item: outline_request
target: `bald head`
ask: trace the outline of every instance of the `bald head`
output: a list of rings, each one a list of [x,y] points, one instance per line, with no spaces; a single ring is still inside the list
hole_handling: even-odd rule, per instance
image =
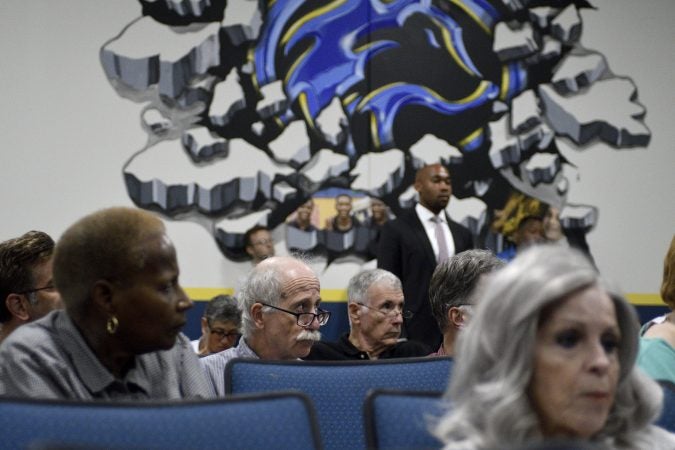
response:
[[[435,214],[440,213],[448,204],[452,191],[450,175],[448,169],[444,166],[440,164],[432,164],[423,167],[417,171],[414,185],[415,189],[418,193],[420,204]]]
[[[319,281],[313,270],[301,259],[289,256],[276,256],[265,259],[253,268],[249,274],[239,295],[243,310],[243,335],[248,337],[255,327],[250,314],[251,307],[256,303],[263,302],[277,307],[283,299],[291,297],[301,290],[315,289],[319,292],[320,286]]]

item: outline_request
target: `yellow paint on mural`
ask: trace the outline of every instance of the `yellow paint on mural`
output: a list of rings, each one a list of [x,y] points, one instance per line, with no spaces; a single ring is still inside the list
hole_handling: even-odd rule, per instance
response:
[[[195,301],[207,301],[216,295],[223,294],[234,295],[234,288],[198,288],[190,287],[184,289],[189,297]],[[666,306],[658,293],[629,293],[626,296],[630,303],[636,306]],[[323,302],[332,303],[339,303],[347,301],[347,289],[321,289],[321,297]]]

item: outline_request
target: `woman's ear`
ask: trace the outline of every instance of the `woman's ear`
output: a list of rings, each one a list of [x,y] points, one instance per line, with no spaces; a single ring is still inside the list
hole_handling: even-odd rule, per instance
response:
[[[115,311],[115,306],[113,302],[115,287],[113,284],[106,280],[97,280],[91,288],[91,296],[93,304],[109,315],[114,315]]]

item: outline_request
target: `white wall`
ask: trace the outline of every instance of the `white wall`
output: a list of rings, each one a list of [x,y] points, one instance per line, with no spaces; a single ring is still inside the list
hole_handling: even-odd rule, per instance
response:
[[[141,128],[139,114],[141,106],[118,96],[105,78],[97,53],[102,45],[141,13],[138,2],[130,0],[1,0],[0,5],[0,101],[0,136],[2,140],[2,162],[0,166],[0,207],[3,211],[0,241],[33,229],[42,229],[57,238],[71,222],[94,210],[113,205],[131,205],[123,182],[122,165],[135,150],[144,147],[146,135]],[[675,39],[675,3],[671,0],[604,0],[593,2],[599,9],[584,12],[583,44],[604,53],[614,74],[630,76],[638,87],[640,101],[647,109],[646,123],[652,133],[651,145],[644,149],[618,151],[599,144],[576,153],[574,160],[579,166],[579,179],[568,201],[598,206],[600,213],[597,227],[587,238],[600,269],[630,293],[657,293],[660,282],[663,257],[675,229],[675,127],[671,122],[675,97],[675,57],[673,46]],[[233,264],[222,257],[206,230],[192,223],[169,222],[169,232],[178,250],[184,287],[232,287],[248,267],[247,263]],[[332,269],[321,276],[324,288],[344,289],[347,274],[357,269],[355,265],[347,265],[347,270]]]

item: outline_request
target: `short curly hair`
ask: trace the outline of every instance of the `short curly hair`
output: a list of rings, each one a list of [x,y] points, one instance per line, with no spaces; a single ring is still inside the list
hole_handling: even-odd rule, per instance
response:
[[[99,279],[116,280],[123,280],[143,269],[147,258],[145,242],[165,232],[164,224],[156,215],[140,209],[124,207],[114,207],[95,212],[81,219],[66,230],[56,246],[54,256],[54,280],[69,314],[80,317],[84,314],[90,299],[90,289]]]

